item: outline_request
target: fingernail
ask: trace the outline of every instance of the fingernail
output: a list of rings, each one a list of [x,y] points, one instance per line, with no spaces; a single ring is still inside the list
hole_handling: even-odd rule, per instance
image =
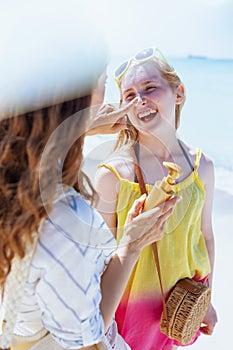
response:
[[[140,97],[136,96],[131,102],[133,104],[137,102],[137,104],[140,100]]]

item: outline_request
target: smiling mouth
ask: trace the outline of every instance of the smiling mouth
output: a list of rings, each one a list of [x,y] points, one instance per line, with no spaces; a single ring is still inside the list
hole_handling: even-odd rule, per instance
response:
[[[139,115],[137,115],[140,120],[145,121],[149,121],[156,117],[157,113],[157,111],[155,110],[150,109],[139,113],[137,114]]]

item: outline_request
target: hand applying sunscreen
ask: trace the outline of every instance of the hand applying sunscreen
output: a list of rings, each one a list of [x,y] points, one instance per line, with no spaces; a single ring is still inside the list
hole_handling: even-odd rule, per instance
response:
[[[145,202],[144,207],[144,211],[150,210],[151,209],[163,202],[169,199],[174,193],[174,192],[173,188],[176,180],[181,176],[183,172],[181,167],[174,163],[170,162],[163,162],[163,164],[169,171],[168,175],[164,177],[161,181],[156,181]]]

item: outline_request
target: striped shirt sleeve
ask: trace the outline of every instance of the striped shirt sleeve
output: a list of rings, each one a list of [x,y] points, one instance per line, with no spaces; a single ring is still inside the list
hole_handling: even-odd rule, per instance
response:
[[[56,203],[53,211],[44,224],[30,273],[28,284],[28,289],[35,287],[35,299],[39,307],[43,326],[50,331],[55,340],[63,347],[67,349],[76,349],[97,343],[104,338],[104,324],[99,305],[101,300],[100,279],[104,270],[116,248],[116,242],[100,215],[81,198],[74,195],[70,195]],[[28,303],[26,298],[23,303]]]

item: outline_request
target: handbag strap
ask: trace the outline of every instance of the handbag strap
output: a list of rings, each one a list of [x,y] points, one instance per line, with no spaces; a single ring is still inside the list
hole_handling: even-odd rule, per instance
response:
[[[168,328],[168,319],[166,305],[164,293],[163,289],[161,272],[159,258],[157,243],[158,242],[153,242],[152,245],[154,256],[158,274],[160,288],[161,292],[163,309],[163,316],[162,323],[163,321],[163,326]],[[141,169],[139,163],[138,151],[137,144],[133,146],[133,152],[134,164],[135,172],[139,185],[141,193],[144,194],[144,193],[148,194],[142,174]]]
[[[141,170],[139,163],[139,143],[136,143],[133,148],[133,153],[134,165],[136,177],[140,188],[141,194],[148,194],[146,188],[143,178]]]

